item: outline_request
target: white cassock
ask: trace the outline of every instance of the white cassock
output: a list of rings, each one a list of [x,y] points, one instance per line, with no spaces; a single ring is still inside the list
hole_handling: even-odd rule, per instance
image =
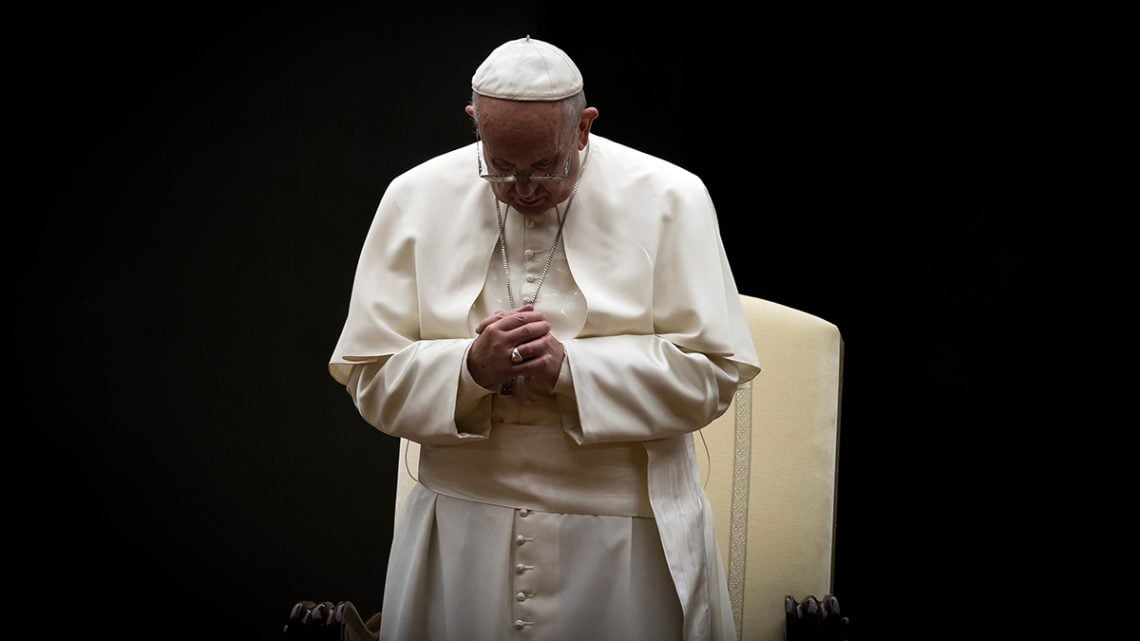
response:
[[[479,387],[466,371],[466,354],[480,319],[510,307],[498,240],[495,201],[489,185],[476,176],[473,144],[436,157],[393,179],[381,201],[360,255],[345,326],[329,363],[332,376],[345,385],[365,420],[385,433],[421,443],[419,482],[408,498],[393,539],[384,594],[381,638],[387,641],[540,639],[544,641],[733,640],[734,628],[721,561],[689,434],[726,411],[737,385],[754,377],[760,369],[708,192],[699,178],[681,168],[599,136],[590,135],[589,161],[537,301],[567,353],[554,394],[535,393],[521,380],[509,397]],[[506,244],[515,304],[535,293],[566,203],[529,222],[512,210],[505,215]]]

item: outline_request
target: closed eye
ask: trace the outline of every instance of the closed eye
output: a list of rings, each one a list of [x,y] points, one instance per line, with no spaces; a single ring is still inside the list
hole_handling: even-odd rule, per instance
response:
[[[508,173],[515,169],[517,165],[501,159],[493,159],[492,164],[497,171]],[[549,158],[541,160],[531,165],[532,169],[545,170],[555,166],[558,160],[557,155]]]

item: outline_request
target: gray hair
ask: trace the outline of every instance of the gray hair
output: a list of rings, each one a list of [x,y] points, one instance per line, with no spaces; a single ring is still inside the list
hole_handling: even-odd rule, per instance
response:
[[[588,104],[583,90],[574,95],[560,101],[564,114],[567,126],[571,128],[576,128],[581,117],[582,113]],[[475,112],[473,119],[473,124],[477,130],[478,124],[477,120],[479,95],[473,91],[470,103]]]

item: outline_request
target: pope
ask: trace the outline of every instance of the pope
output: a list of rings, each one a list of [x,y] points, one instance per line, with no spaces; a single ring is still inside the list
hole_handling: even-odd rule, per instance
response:
[[[529,36],[496,46],[474,72],[467,113],[475,126],[476,140],[416,165],[392,179],[383,193],[360,252],[345,321],[329,363],[331,376],[345,387],[364,421],[384,433],[421,444],[418,481],[404,504],[390,549],[382,608],[380,639],[596,641],[733,640],[734,628],[722,564],[697,466],[692,434],[726,411],[738,385],[755,377],[760,367],[721,237],[711,195],[698,175],[591,131],[600,111],[586,102],[582,73],[564,50]]]

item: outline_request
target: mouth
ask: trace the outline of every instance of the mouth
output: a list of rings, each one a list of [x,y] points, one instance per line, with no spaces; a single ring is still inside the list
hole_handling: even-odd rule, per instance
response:
[[[537,206],[541,204],[545,199],[541,197],[531,199],[525,199],[517,198],[516,201],[517,206],[525,208],[532,208]]]

